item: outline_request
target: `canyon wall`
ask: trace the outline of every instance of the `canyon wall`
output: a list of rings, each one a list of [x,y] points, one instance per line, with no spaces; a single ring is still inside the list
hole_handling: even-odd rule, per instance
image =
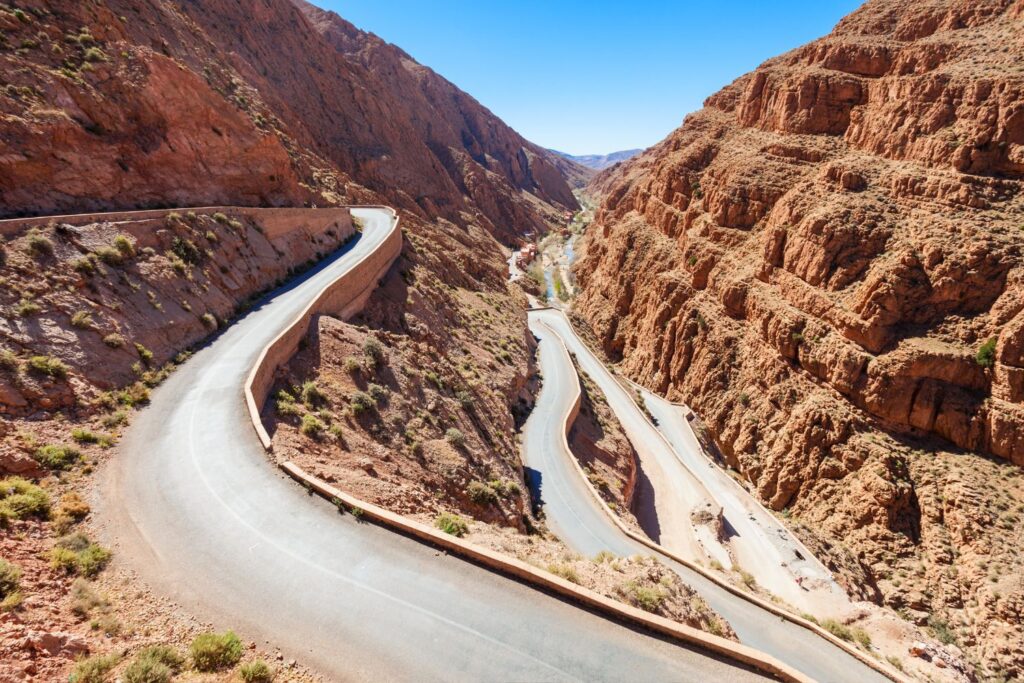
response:
[[[131,0],[88,3],[28,1],[0,11],[0,112],[0,216],[207,204],[318,205],[365,202],[371,192],[420,217],[480,222],[507,241],[544,226],[544,218],[577,205],[551,154],[527,142],[476,101],[393,46],[312,5],[288,0],[268,0],[243,7],[227,0],[141,3]]]
[[[1024,501],[1019,466],[1024,464],[1024,182],[1024,3],[1007,0],[910,2],[874,0],[845,19],[826,37],[767,62],[714,95],[665,140],[629,163],[602,173],[590,186],[605,199],[576,270],[582,290],[578,306],[609,357],[638,382],[691,405],[704,419],[727,460],[770,507],[794,515],[855,594],[904,609],[914,620],[948,619],[962,644],[990,671],[1019,672],[1024,663],[1020,625],[1021,585],[1004,577],[1022,571],[1013,534]]]

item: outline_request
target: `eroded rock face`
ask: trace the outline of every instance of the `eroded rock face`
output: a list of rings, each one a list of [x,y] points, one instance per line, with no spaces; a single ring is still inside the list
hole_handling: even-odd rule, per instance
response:
[[[1024,45],[1020,40],[1024,4],[1007,0],[915,2],[873,1],[842,21],[829,36],[768,62],[715,95],[667,139],[630,163],[599,176],[592,185],[605,199],[576,271],[583,290],[578,305],[608,355],[636,380],[691,405],[704,418],[724,455],[774,509],[795,509],[857,595],[898,604],[911,585],[921,589],[924,610],[945,614],[964,630],[963,639],[993,671],[1020,671],[1024,663],[1018,616],[995,604],[1019,602],[1020,591],[973,607],[938,589],[958,553],[1001,534],[978,526],[973,533],[950,537],[939,529],[949,522],[920,488],[933,464],[974,463],[973,481],[995,477],[971,516],[994,514],[997,526],[1023,502],[1019,466],[1024,464],[1024,268],[1024,171],[1019,162],[1024,136]],[[983,571],[962,571],[955,583],[963,593],[988,592]],[[892,575],[903,562],[922,562],[926,570],[907,578]],[[997,544],[992,555],[1019,568],[1016,551]],[[937,551],[937,535],[954,550]]]
[[[0,217],[114,209],[214,205],[278,206],[327,205],[366,200],[367,189],[399,208],[429,220],[440,216],[455,222],[478,221],[508,243],[544,226],[544,218],[577,205],[551,153],[527,142],[476,101],[395,47],[310,4],[282,0],[242,5],[231,1],[142,3],[130,0],[88,3],[29,0],[20,4],[22,14],[0,9],[0,65]]]

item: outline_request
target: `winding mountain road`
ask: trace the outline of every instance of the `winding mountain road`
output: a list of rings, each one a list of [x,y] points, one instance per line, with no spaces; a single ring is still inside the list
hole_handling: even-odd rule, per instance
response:
[[[572,351],[581,367],[604,393],[620,422],[633,411],[639,412],[631,398],[575,334],[564,315],[559,310],[533,310],[529,314],[530,329],[539,340],[538,356],[543,383],[537,402],[524,428],[523,461],[539,482],[540,493],[549,526],[569,547],[588,556],[605,549],[621,556],[657,554],[650,548],[628,537],[612,521],[583,482],[580,474],[572,463],[563,438],[564,420],[572,406],[578,379],[567,349]],[[888,681],[884,676],[813,632],[777,616],[719,586],[702,575],[667,557],[658,557],[704,598],[708,604],[732,625],[742,643],[765,652],[819,681],[860,683],[870,681]]]
[[[221,628],[235,628],[246,637],[270,641],[335,680],[702,681],[745,681],[763,678],[736,664],[635,631],[516,582],[374,525],[339,516],[330,504],[309,496],[269,462],[249,420],[242,392],[244,381],[264,346],[278,335],[326,284],[380,245],[394,225],[386,210],[353,210],[365,227],[356,243],[299,280],[274,293],[189,360],[153,393],[151,405],[136,415],[115,456],[106,467],[94,501],[102,538],[116,548],[116,561],[134,570],[150,585]]]

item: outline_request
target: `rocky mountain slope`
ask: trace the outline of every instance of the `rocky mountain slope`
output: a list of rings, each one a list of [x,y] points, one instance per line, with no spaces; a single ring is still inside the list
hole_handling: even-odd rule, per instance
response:
[[[0,108],[3,112],[0,157],[0,204],[3,216],[118,208],[138,208],[204,204],[278,205],[327,204],[355,200],[362,185],[419,216],[488,221],[489,227],[511,238],[512,225],[543,227],[537,211],[545,205],[575,208],[575,200],[547,152],[527,142],[463,92],[393,47],[310,5],[273,0],[242,10],[236,2],[141,3],[130,0],[84,3],[36,1],[7,6],[0,15],[4,64]]]
[[[674,399],[686,400],[703,418],[725,458],[772,508],[784,512],[829,560],[855,595],[890,604],[968,651],[984,674],[1010,676],[1024,673],[1022,564],[1019,521],[1024,506],[1024,295],[1024,41],[1024,2],[1007,0],[871,1],[844,20],[826,37],[767,62],[714,95],[662,143],[592,182],[605,199],[576,271],[582,291],[577,309],[590,321],[605,352],[631,376]]]
[[[0,3],[0,217],[179,206],[329,206],[348,203],[387,204],[399,209],[405,240],[402,256],[356,326],[324,319],[322,329],[362,339],[373,335],[395,361],[460,356],[482,315],[520,309],[521,300],[506,287],[507,268],[502,246],[540,232],[578,206],[563,175],[564,161],[527,142],[474,100],[397,49],[312,6],[284,0],[21,1]],[[0,460],[41,484],[42,495],[75,492],[88,499],[92,474],[153,387],[173,368],[173,358],[244,308],[245,300],[338,246],[338,231],[292,244],[272,239],[266,225],[240,214],[184,210],[139,223],[54,221],[32,229],[4,228],[0,258]],[[91,629],[88,611],[76,609],[71,570],[46,583],[23,581],[20,605],[0,590],[4,654],[0,678],[66,678],[75,655],[138,649],[139,592],[131,575],[115,567],[98,576],[109,584],[103,602],[125,619],[113,635]],[[437,368],[438,382],[472,394],[478,408],[461,426],[472,449],[497,434],[496,445],[472,454],[474,470],[517,473],[509,438],[509,412],[530,369],[525,322],[514,316],[484,356]],[[44,506],[11,524],[31,529],[31,548],[21,530],[8,559],[49,554],[61,534],[92,525],[87,505],[71,522]],[[409,417],[422,410],[414,383],[395,384],[390,404]],[[79,647],[39,651],[28,636],[42,631],[74,636]],[[154,625],[146,641],[180,643],[185,630]],[[511,494],[500,512],[519,527],[519,505]],[[495,382],[480,384],[488,364],[503,368]],[[319,376],[319,363],[300,358],[303,373]],[[467,450],[442,453],[469,460]],[[5,481],[0,500],[14,490]],[[444,404],[462,405],[453,393]]]

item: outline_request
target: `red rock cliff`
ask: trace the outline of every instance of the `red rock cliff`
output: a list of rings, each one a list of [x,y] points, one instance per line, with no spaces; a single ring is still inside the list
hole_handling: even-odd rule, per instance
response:
[[[0,64],[0,216],[91,210],[209,204],[286,205],[317,203],[323,205],[364,198],[361,186],[426,219],[441,217],[459,223],[477,221],[508,242],[528,230],[542,228],[544,215],[577,206],[570,190],[547,152],[530,144],[467,95],[397,49],[308,4],[274,0],[240,4],[224,0],[142,3],[132,0],[89,3],[25,1],[16,9],[0,11]],[[526,201],[524,191],[540,201]]]
[[[993,553],[1020,567],[1017,554],[979,531],[978,519],[1022,503],[1017,467],[977,456],[981,453],[1024,466],[1024,197],[1024,3],[1006,0],[910,2],[878,0],[845,18],[830,35],[768,62],[714,95],[670,137],[631,163],[600,176],[593,185],[606,196],[577,272],[583,291],[579,304],[608,353],[635,379],[690,404],[705,419],[725,455],[773,508],[800,510],[825,543],[855,558],[857,591],[912,609],[955,607],[983,576],[950,581],[942,572],[953,560],[936,546],[940,537],[957,552]],[[1024,662],[1019,626],[1020,587],[990,598],[983,615],[1003,614],[1017,629],[981,617],[970,638],[996,670],[1018,670]],[[925,560],[927,597],[907,598],[909,585],[891,574],[899,557]],[[970,529],[948,517],[952,507],[969,511]],[[950,463],[958,475],[932,473],[935,462]]]

